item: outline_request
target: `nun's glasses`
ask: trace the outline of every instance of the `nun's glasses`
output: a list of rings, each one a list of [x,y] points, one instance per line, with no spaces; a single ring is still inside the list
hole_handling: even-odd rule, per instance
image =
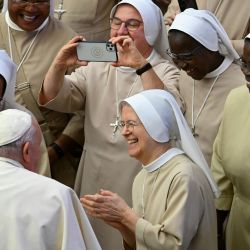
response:
[[[183,53],[176,54],[171,52],[170,48],[168,49],[167,49],[166,53],[173,59],[175,60],[188,61],[192,60],[194,56],[195,56],[199,53],[202,48],[201,46],[196,46],[198,47],[194,48],[191,52]]]
[[[22,7],[25,7],[29,5],[34,5],[39,7],[40,6],[46,6],[50,5],[50,0],[37,0],[33,1],[17,0],[11,0],[12,2],[13,3],[18,5]]]
[[[245,62],[245,60],[241,58],[239,60],[239,64],[242,70],[246,71],[250,71],[250,63]]]
[[[139,20],[135,19],[128,19],[127,21],[123,21],[120,19],[116,17],[114,17],[110,19],[110,22],[111,28],[116,30],[120,29],[120,28],[122,24],[123,23],[124,23],[126,28],[130,31],[136,31],[140,26],[143,22]]]
[[[138,126],[142,124],[141,122],[137,121],[127,120],[129,121],[124,122],[126,121],[119,121],[118,126],[119,129],[122,130],[125,128],[129,130],[129,131],[133,131],[135,126]]]

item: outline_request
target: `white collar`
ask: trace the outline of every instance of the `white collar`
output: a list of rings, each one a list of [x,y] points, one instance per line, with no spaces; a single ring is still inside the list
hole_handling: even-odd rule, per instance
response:
[[[20,163],[16,161],[9,158],[1,157],[0,158],[0,162],[5,162],[10,164],[11,165],[16,166],[14,167],[24,168],[24,166]]]
[[[13,29],[17,31],[26,31],[22,29],[16,24],[12,21],[9,15],[9,11],[6,11],[5,16],[5,20],[8,26]],[[35,30],[33,31],[39,31],[45,27],[48,24],[49,18],[48,16],[43,23]]]
[[[233,60],[233,59],[229,57],[225,57],[223,61],[220,66],[213,71],[207,74],[204,78],[213,78],[221,74],[222,73],[232,64]]]
[[[177,155],[184,154],[184,151],[183,151],[178,148],[171,148],[159,157],[152,162],[147,165],[142,165],[143,169],[144,169],[148,172],[152,172],[158,169],[163,166],[163,165],[169,161],[174,157]]]

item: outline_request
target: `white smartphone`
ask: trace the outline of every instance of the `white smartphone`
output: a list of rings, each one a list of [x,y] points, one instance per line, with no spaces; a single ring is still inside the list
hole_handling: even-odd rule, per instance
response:
[[[104,41],[106,42],[90,41],[83,41],[78,43],[77,50],[77,55],[79,60],[89,61],[102,62],[115,62],[118,60],[117,51],[116,45],[115,45],[110,42]]]

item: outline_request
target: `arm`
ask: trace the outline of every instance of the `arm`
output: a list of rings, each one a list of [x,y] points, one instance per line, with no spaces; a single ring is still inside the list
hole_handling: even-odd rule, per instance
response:
[[[80,199],[84,207],[89,215],[103,220],[108,224],[113,227],[119,230],[124,240],[128,246],[133,248],[135,245],[135,230],[136,224],[139,218],[137,214],[129,207],[123,199],[116,194],[106,190],[101,190],[98,194],[92,195],[86,195]]]
[[[138,50],[135,45],[132,39],[128,36],[120,36],[118,37],[114,37],[109,40],[113,43],[117,45],[118,53],[118,62],[113,64],[113,66],[125,66],[130,67],[136,69],[136,70],[142,68],[145,64],[149,63],[148,62]],[[163,89],[164,85],[160,78],[157,75],[153,69],[152,68],[147,71],[142,74],[141,73],[141,78],[144,89],[153,89],[151,88]]]
[[[39,96],[39,103],[43,105],[44,104],[56,97],[64,81],[64,76],[68,68],[76,65],[83,66],[87,65],[87,62],[83,61],[79,61],[77,58],[76,49],[78,42],[78,41],[84,39],[80,36],[76,36],[71,40],[64,46],[62,48],[58,53],[48,71],[45,77],[45,79],[41,90]]]
[[[171,3],[169,4],[168,9],[164,16],[165,23],[167,26],[171,26],[174,20],[176,15],[181,12],[180,11],[179,5],[177,0],[171,0]]]

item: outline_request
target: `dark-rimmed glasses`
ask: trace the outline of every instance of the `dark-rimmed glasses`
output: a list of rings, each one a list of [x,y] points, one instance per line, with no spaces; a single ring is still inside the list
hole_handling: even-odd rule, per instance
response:
[[[49,6],[50,4],[50,0],[37,0],[33,1],[17,0],[11,0],[12,2],[13,3],[19,5],[21,7],[25,7],[29,5],[34,5],[38,7],[40,7]]]
[[[135,129],[133,128],[142,124],[141,122],[137,121],[136,121],[129,120],[125,122],[123,121],[119,121],[118,126],[121,131],[125,128],[129,130],[129,131],[133,131]]]
[[[192,60],[194,56],[195,56],[199,53],[202,48],[203,47],[199,46],[195,48],[191,51],[192,52],[182,53],[176,54],[171,52],[170,47],[169,50],[168,48],[166,52],[172,59],[177,60],[188,61]]]
[[[239,60],[239,64],[242,70],[246,71],[250,71],[250,63],[245,62],[245,60],[241,58]]]
[[[110,19],[110,22],[111,28],[116,30],[120,29],[120,28],[122,24],[123,23],[124,23],[126,28],[130,31],[136,31],[140,26],[143,22],[139,20],[135,19],[128,19],[127,21],[123,21],[120,19],[116,17],[114,17]]]

